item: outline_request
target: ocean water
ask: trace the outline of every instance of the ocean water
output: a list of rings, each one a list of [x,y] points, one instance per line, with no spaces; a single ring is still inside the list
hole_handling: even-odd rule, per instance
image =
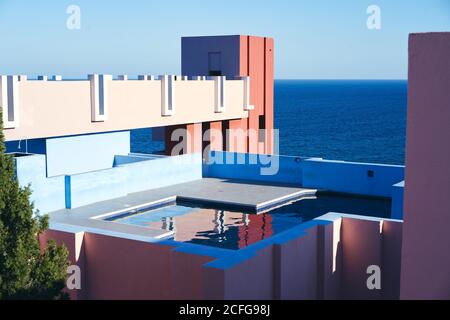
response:
[[[276,80],[275,85],[275,128],[279,129],[279,154],[288,155],[321,157],[325,159],[394,164],[404,164],[406,121],[407,81],[349,80]],[[131,139],[132,152],[145,152],[150,153],[163,149],[163,144],[150,141],[151,133],[149,129],[132,130]]]
[[[406,123],[407,81],[297,81],[275,81],[275,127],[280,130],[280,154],[323,157],[327,159],[366,162],[397,164],[404,164]]]

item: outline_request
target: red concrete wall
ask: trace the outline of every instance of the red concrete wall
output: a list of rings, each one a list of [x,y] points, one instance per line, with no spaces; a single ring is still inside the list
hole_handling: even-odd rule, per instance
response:
[[[188,140],[189,144],[188,153],[193,153],[202,152],[202,143],[203,139],[202,130],[202,124],[200,123],[197,123],[193,124],[188,124],[187,126],[188,136]]]
[[[235,152],[239,152],[244,153],[248,152],[248,148],[249,148],[247,139],[245,137],[247,133],[248,124],[246,119],[238,119],[236,120],[229,120],[228,125],[229,130],[228,137],[225,139],[226,143],[226,151]],[[239,133],[242,133],[243,138],[234,138],[242,135]]]
[[[449,252],[450,238],[450,83],[450,33],[438,33],[411,34],[409,38],[408,111],[407,116],[406,163],[405,176],[403,240],[401,274],[401,299],[450,299],[450,256]]]
[[[266,137],[265,152],[268,154],[274,154],[274,136],[273,132],[274,126],[274,40],[271,38],[265,38],[265,76],[265,86],[264,90],[265,94],[264,99],[264,110],[266,126]]]
[[[248,129],[259,130],[259,116],[264,116],[266,130],[265,141],[259,149],[258,135],[249,136],[248,152],[253,153],[266,153],[271,154],[273,151],[273,136],[272,132],[273,128],[273,102],[274,96],[273,92],[274,80],[274,42],[272,38],[268,38],[252,36],[240,36],[241,49],[240,50],[240,76],[251,76],[251,82],[250,91],[251,95],[250,102],[256,108],[249,112],[248,123]]]
[[[211,150],[216,151],[223,151],[223,138],[221,134],[222,132],[222,124],[221,120],[216,122],[211,122],[210,125],[210,130],[219,133],[220,131],[220,134],[212,134],[211,133],[212,137],[210,135],[210,146]]]

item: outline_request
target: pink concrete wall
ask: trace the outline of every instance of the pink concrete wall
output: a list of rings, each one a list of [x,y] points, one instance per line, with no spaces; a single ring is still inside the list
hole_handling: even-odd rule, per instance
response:
[[[402,238],[402,231],[403,223],[399,221],[384,221],[382,227],[382,267],[383,265],[381,283],[382,281],[383,294],[382,298],[391,300],[400,298],[400,280],[401,260]]]
[[[274,298],[274,281],[273,247],[269,246],[257,252],[256,255],[231,268],[224,270],[224,299],[253,300],[266,300]]]
[[[172,254],[171,277],[172,284],[171,285],[172,288],[171,299],[184,299],[182,300],[191,299],[204,299],[205,295],[205,287],[211,285],[208,283],[204,283],[204,272],[203,265],[212,260],[211,257],[190,254],[181,252],[173,251]]]
[[[77,265],[80,269],[81,275],[81,290],[65,290],[69,295],[71,300],[78,300],[86,298],[86,280],[84,276],[86,270],[85,266],[85,253],[84,236],[84,232],[75,233],[50,230],[47,230],[45,233],[41,234],[39,238],[41,247],[44,248],[48,240],[54,240],[58,246],[63,245],[67,248],[69,255],[68,254],[69,265]]]
[[[89,233],[85,235],[86,247],[86,258],[88,269],[86,276],[88,299],[168,299],[171,297],[170,292],[170,252],[172,248],[166,246],[154,245],[147,243]]]
[[[367,273],[367,268],[372,265],[376,265],[382,268],[381,259],[381,241],[380,222],[356,219],[342,218],[342,231],[341,235],[342,247],[342,289],[341,294],[343,299],[381,299],[381,292],[378,290],[368,290],[367,285],[367,279],[369,276]]]
[[[189,255],[174,251],[173,247],[88,233],[85,238],[86,244],[86,261],[88,266],[87,281],[88,299],[201,299],[204,295],[202,291],[202,265],[208,262],[211,258],[198,255]]]
[[[409,40],[408,110],[404,205],[404,220],[401,277],[401,299],[450,299],[450,256],[449,252],[450,238],[450,83],[450,33],[437,33],[411,34]]]
[[[254,257],[226,269],[207,268],[204,283],[211,283],[211,288],[205,291],[207,298],[220,299],[398,299],[401,238],[401,222],[359,219],[343,217],[324,225],[314,226],[306,230],[305,234],[285,242],[273,244],[261,251]],[[368,276],[367,267],[371,265],[378,265],[381,270],[381,290],[368,290],[367,283]]]
[[[78,264],[82,270],[82,290],[70,292],[72,299],[327,299],[354,298],[361,299],[384,298],[397,299],[399,289],[398,276],[400,268],[401,222],[378,221],[338,217],[332,221],[298,231],[298,237],[293,233],[253,252],[247,251],[241,260],[234,262],[217,259],[211,256],[183,252],[170,246],[89,233],[72,233],[56,231],[49,231],[42,237],[41,241],[52,238],[66,245],[70,252],[70,260]],[[368,277],[366,273],[367,265],[378,264],[382,271],[382,291],[369,291],[365,285]],[[241,253],[236,252],[233,259],[237,259]]]
[[[225,270],[221,269],[213,268],[209,268],[204,268],[203,281],[205,295],[205,299],[212,300],[225,300]]]
[[[275,245],[275,249],[278,255],[275,261],[277,268],[276,293],[275,295],[277,299],[286,300],[310,300],[318,298],[318,285],[317,278],[320,271],[318,267],[318,256],[322,255],[322,251],[318,247],[318,226],[308,229],[305,235],[282,245]]]

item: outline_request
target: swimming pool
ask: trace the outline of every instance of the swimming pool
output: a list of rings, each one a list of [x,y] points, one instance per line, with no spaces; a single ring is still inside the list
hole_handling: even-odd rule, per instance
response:
[[[179,242],[192,243],[208,246],[237,250],[248,246],[294,227],[302,223],[330,212],[337,212],[360,215],[390,218],[391,201],[389,199],[367,198],[343,195],[320,194],[315,198],[304,199],[266,212],[254,214],[244,212],[230,211],[213,208],[208,208],[189,203],[173,203],[136,211],[127,212],[104,219],[112,222],[150,228],[156,228],[175,232],[172,240]]]

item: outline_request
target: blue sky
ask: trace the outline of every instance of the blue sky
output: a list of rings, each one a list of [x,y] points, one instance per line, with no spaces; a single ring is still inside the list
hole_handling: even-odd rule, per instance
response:
[[[84,77],[87,73],[136,74],[169,74],[180,73],[180,36],[196,35],[248,34],[274,37],[276,46],[276,78],[321,79],[404,79],[407,75],[407,39],[410,32],[450,31],[450,0],[308,0],[182,0],[148,1],[76,0],[69,1],[55,0],[0,0],[0,74],[61,74],[67,77]],[[78,5],[81,10],[81,30],[69,30],[66,26],[67,17],[66,8],[72,4]],[[381,30],[370,30],[366,27],[367,7],[374,4],[381,8]]]

